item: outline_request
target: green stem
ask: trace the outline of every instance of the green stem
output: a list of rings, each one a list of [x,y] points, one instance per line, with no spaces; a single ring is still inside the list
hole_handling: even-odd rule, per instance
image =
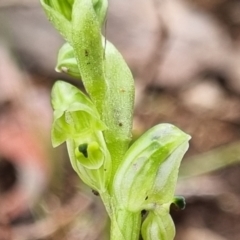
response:
[[[125,209],[117,209],[113,214],[113,215],[111,219],[111,223],[110,240],[139,240],[141,221],[141,214],[140,212],[134,213],[129,211]]]

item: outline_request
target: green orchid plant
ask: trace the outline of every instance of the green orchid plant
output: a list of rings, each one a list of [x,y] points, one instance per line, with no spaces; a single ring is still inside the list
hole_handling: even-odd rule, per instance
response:
[[[100,195],[111,221],[110,239],[115,240],[137,240],[141,237],[145,240],[173,240],[175,233],[175,227],[169,212],[170,205],[173,203],[180,207],[185,207],[183,198],[174,196],[180,162],[188,147],[189,136],[176,127],[170,124],[159,124],[146,132],[130,146],[133,116],[134,94],[134,83],[132,75],[122,56],[116,49],[102,34],[101,29],[105,22],[108,5],[108,0],[40,0],[43,8],[48,18],[66,41],[59,52],[56,71],[66,73],[81,80],[87,93],[86,95],[74,86],[63,81],[57,81],[52,90],[52,104],[54,111],[54,119],[52,127],[52,142],[54,147],[66,142],[69,155],[72,166],[83,182]],[[142,212],[146,212],[144,218]]]

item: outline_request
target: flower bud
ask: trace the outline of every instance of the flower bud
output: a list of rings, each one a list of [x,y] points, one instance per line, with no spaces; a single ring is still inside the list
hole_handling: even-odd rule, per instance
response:
[[[100,26],[102,26],[102,25],[104,22],[106,16],[108,5],[108,0],[92,0],[94,9],[98,18]]]
[[[74,1],[72,0],[41,0],[41,2],[52,8],[52,9],[56,11],[63,16],[68,20],[71,20],[72,6]]]
[[[75,58],[73,49],[69,43],[65,43],[60,49],[58,54],[57,65],[55,69],[58,72],[62,72],[70,75],[71,76],[78,78],[81,78],[77,63],[76,58]]]
[[[169,204],[165,204],[160,207],[154,211],[150,211],[147,216],[142,225],[141,231],[143,239],[146,240],[173,240],[175,235],[175,227],[171,217],[169,213]]]
[[[49,20],[65,39],[71,44],[72,42],[72,13],[74,3],[77,10],[77,14],[82,15],[86,10],[90,11],[92,10],[100,28],[101,28],[103,23],[105,19],[108,6],[108,0],[91,0],[93,1],[85,0],[40,0],[43,8]],[[87,24],[89,23],[84,23]]]
[[[49,20],[60,33],[65,39],[67,41],[70,43],[72,42],[72,35],[71,20],[72,12],[73,0],[40,0],[42,6]]]
[[[140,211],[144,209],[148,210],[153,209],[158,205],[169,203],[173,200],[180,162],[188,147],[188,141],[190,137],[176,127],[170,124],[159,124],[146,132],[130,147],[126,154],[115,175],[113,186],[113,190],[118,203],[130,211],[135,212]]]

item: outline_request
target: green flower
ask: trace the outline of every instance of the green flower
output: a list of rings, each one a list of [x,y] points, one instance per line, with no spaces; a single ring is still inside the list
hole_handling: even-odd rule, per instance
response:
[[[97,111],[91,100],[78,89],[70,84],[62,81],[57,81],[53,87],[52,92],[52,103],[54,110],[54,119],[52,127],[52,145],[55,147],[66,141],[72,165],[75,170],[83,180],[87,184],[94,189],[100,191],[104,191],[108,183],[111,172],[111,158],[104,139],[102,131],[106,129],[105,125],[101,120]]]
[[[95,190],[99,192],[105,192],[109,184],[112,168],[111,158],[107,148],[106,147],[104,139],[102,134],[98,134],[101,139],[97,142],[97,138],[93,139],[87,143],[82,139],[69,139],[66,141],[69,155],[72,166],[82,180],[84,182],[90,187]],[[79,142],[83,142],[80,145]]]
[[[158,205],[173,203],[175,187],[177,179],[179,166],[182,158],[188,147],[188,141],[191,137],[171,124],[159,124],[146,132],[130,147],[125,156],[117,171],[114,179],[113,188],[114,193],[119,205],[134,213],[144,209],[149,210],[154,209]]]

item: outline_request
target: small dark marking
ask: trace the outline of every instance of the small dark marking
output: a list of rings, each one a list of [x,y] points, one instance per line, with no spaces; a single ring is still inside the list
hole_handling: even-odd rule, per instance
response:
[[[145,200],[149,199],[148,198],[148,196],[146,196]]]
[[[120,89],[120,92],[125,92],[125,90],[124,89]]]
[[[146,210],[142,210],[141,213],[142,217],[144,217],[146,215],[147,211]]]
[[[87,65],[90,65],[90,62],[87,62]]]
[[[104,169],[104,171],[107,171],[107,169]]]
[[[86,57],[90,55],[89,54],[88,50],[85,50],[84,52]]]
[[[92,190],[92,193],[97,196],[99,196],[99,192],[95,190]]]
[[[119,125],[121,127],[124,125],[120,122]]]
[[[84,157],[88,158],[88,154],[87,150],[88,144],[86,143],[82,143],[84,144],[80,144],[78,147],[79,152],[81,152],[84,156]]]
[[[148,215],[149,212],[146,210],[142,210],[141,213],[142,221],[144,221]]]

